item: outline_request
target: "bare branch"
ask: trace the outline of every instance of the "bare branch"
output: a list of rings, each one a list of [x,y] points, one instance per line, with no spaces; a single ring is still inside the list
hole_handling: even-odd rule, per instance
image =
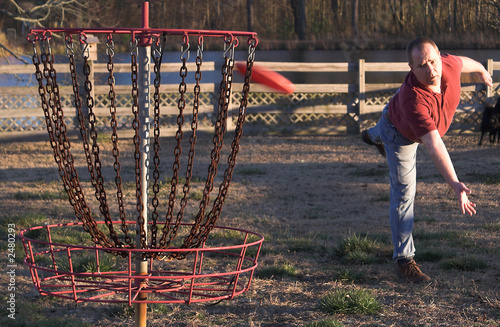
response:
[[[20,15],[21,14],[25,14],[25,13],[24,9],[20,6],[19,6],[15,0],[9,0],[10,3],[16,8]]]
[[[19,60],[26,64],[29,64],[29,62],[24,59],[23,58],[19,56],[1,43],[0,44],[0,48],[4,49],[6,51],[13,56],[18,60]]]

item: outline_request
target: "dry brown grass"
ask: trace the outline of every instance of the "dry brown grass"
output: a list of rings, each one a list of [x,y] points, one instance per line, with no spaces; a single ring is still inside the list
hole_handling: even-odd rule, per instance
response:
[[[346,326],[497,326],[500,319],[499,231],[500,183],[500,145],[477,146],[478,134],[449,135],[445,139],[459,176],[473,191],[472,199],[478,204],[478,214],[472,218],[459,213],[456,201],[424,150],[418,150],[418,193],[416,201],[416,244],[423,270],[434,278],[429,285],[411,285],[399,279],[393,269],[387,213],[388,199],[388,179],[385,162],[375,149],[366,146],[355,136],[280,137],[258,136],[245,136],[242,142],[237,168],[219,224],[247,229],[263,234],[266,238],[259,261],[260,265],[250,291],[232,301],[227,301],[215,306],[150,305],[149,326],[301,326],[328,318],[335,318]],[[51,190],[56,195],[61,189],[48,142],[0,142],[0,196],[2,200],[1,225],[15,217],[39,215],[52,223],[74,221],[69,204],[63,198],[29,197],[31,193]],[[35,326],[34,321],[77,326],[133,326],[133,311],[124,305],[77,303],[43,297],[35,292],[27,269],[20,265],[17,271],[17,322],[25,321],[27,326]],[[383,312],[375,315],[328,315],[319,309],[320,297],[337,288],[360,288],[372,291],[383,306]],[[343,260],[336,251],[339,242],[353,234],[367,235],[381,244],[371,263]],[[486,263],[487,268],[470,271],[442,268],[442,260],[471,256]],[[262,273],[266,268],[288,264],[296,270],[294,274],[271,276]],[[200,142],[198,154],[200,158],[209,159],[209,144]],[[432,259],[425,251],[445,254],[441,259]],[[206,171],[204,165],[194,175],[202,176]],[[165,168],[170,166],[168,152],[164,160]],[[121,152],[125,158],[131,154],[130,148]],[[165,138],[162,143],[166,146],[172,142]],[[127,170],[133,166],[131,162],[122,169]],[[0,258],[5,267],[4,250]],[[18,229],[25,227],[19,219]],[[1,274],[2,283],[7,275]]]

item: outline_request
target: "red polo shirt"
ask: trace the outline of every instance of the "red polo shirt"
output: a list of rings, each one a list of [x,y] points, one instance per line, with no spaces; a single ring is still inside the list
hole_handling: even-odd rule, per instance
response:
[[[460,101],[461,86],[460,77],[463,64],[460,58],[447,54],[441,55],[442,65],[441,93],[435,93],[419,82],[415,75],[410,71],[407,75],[398,93],[393,97],[389,103],[389,118],[392,123],[402,135],[412,141],[421,143],[421,137],[431,131],[438,130],[441,137],[446,133],[450,126],[457,107]]]

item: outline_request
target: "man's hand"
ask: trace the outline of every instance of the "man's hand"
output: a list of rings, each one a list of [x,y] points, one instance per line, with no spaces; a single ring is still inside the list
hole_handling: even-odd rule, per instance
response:
[[[476,205],[469,200],[467,195],[471,193],[471,190],[467,188],[464,184],[459,181],[454,168],[448,152],[437,130],[434,130],[420,137],[423,143],[431,156],[435,165],[448,184],[451,186],[458,198],[460,207],[463,214],[467,213],[471,215],[476,213],[475,207]]]
[[[469,200],[467,195],[471,194],[471,190],[465,186],[465,184],[460,182],[456,182],[454,183],[453,183],[452,187],[455,193],[458,198],[461,210],[463,214],[467,214],[471,215],[476,214],[476,209],[475,211],[476,204],[472,202]]]
[[[488,71],[484,70],[484,71],[477,73],[482,80],[487,86],[492,87],[493,87],[492,78]]]

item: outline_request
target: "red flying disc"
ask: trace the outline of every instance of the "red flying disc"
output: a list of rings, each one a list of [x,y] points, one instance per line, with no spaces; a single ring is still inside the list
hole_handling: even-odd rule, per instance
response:
[[[262,84],[276,91],[281,93],[292,94],[295,89],[295,85],[289,80],[282,75],[276,72],[255,64],[253,64],[252,71],[251,81],[257,83]],[[236,62],[235,65],[237,69],[241,74],[245,75],[246,69],[246,62]]]

